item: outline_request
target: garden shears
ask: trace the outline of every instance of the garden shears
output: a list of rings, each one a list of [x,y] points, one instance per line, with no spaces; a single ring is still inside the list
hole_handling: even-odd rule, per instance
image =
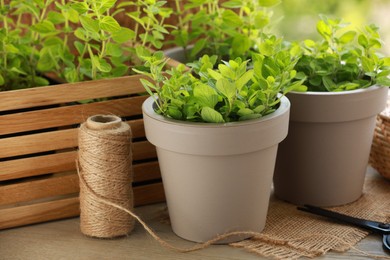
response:
[[[328,210],[318,207],[310,205],[305,205],[302,207],[298,207],[298,209],[307,212],[332,219],[351,224],[383,235],[383,248],[389,252],[390,252],[390,223],[385,223],[368,220],[353,217],[332,211]]]

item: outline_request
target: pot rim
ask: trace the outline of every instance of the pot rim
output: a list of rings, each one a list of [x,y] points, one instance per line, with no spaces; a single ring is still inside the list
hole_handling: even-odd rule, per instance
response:
[[[339,91],[335,92],[321,91],[306,91],[302,92],[292,91],[285,95],[287,95],[287,96],[291,94],[298,95],[303,95],[322,96],[341,96],[353,94],[356,94],[364,92],[373,91],[379,88],[386,88],[386,86],[382,86],[378,85],[374,84],[376,85],[372,85],[366,88],[362,88],[351,90]]]
[[[143,102],[142,109],[145,115],[149,116],[149,117],[162,122],[174,125],[184,125],[188,127],[214,128],[225,127],[236,127],[240,126],[256,124],[260,121],[266,121],[271,120],[285,113],[289,110],[291,105],[289,99],[285,96],[281,96],[279,106],[274,112],[265,116],[255,119],[248,120],[242,121],[237,121],[225,123],[218,123],[196,122],[186,121],[182,120],[178,120],[166,117],[156,113],[153,108],[153,105],[155,101],[154,97],[150,96]]]

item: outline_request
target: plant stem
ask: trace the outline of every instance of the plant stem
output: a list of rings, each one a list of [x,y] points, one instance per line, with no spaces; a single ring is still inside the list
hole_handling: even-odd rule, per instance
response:
[[[90,56],[92,68],[91,69],[91,77],[92,79],[96,79],[96,66],[94,64],[93,59],[94,57],[90,44],[87,43],[87,48]]]

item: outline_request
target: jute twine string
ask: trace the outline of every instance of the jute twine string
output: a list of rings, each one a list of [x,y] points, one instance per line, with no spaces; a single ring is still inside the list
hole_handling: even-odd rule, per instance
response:
[[[110,238],[127,235],[131,232],[134,226],[134,219],[123,211],[112,207],[95,199],[94,194],[98,194],[120,206],[129,210],[133,208],[133,193],[131,185],[132,179],[131,164],[132,166],[131,149],[131,131],[129,125],[121,121],[119,117],[113,116],[97,115],[87,119],[85,123],[80,126],[79,131],[79,143],[78,170],[80,178],[83,182],[88,183],[88,190],[84,184],[80,188],[80,226],[82,233],[88,236],[102,238]]]

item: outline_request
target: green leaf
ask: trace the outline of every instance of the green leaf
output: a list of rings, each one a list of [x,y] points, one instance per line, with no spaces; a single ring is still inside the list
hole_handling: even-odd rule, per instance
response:
[[[174,119],[178,120],[182,119],[182,114],[181,112],[177,107],[173,106],[169,106],[167,110],[167,112],[168,116],[172,117]]]
[[[214,108],[215,106],[218,102],[218,95],[216,91],[211,87],[205,84],[200,84],[196,86],[195,85],[193,92],[193,94],[196,99],[196,100],[201,106],[206,107]]]
[[[390,87],[390,79],[387,77],[378,77],[376,80],[376,82],[377,84],[382,86],[386,86]]]
[[[123,54],[123,50],[119,44],[112,43],[108,43],[106,49],[106,55],[107,55],[115,57],[121,57]]]
[[[261,112],[265,110],[265,106],[264,105],[260,105],[258,106],[254,109],[253,110],[255,113],[260,114]]]
[[[254,75],[254,71],[253,70],[249,70],[245,72],[236,82],[236,86],[238,90],[241,90],[242,87],[252,79]]]
[[[46,79],[42,77],[36,76],[34,79],[35,85],[38,86],[45,86],[49,85],[49,81]]]
[[[47,16],[48,20],[54,24],[60,24],[65,22],[65,17],[61,13],[53,11],[50,11]]]
[[[368,58],[364,56],[361,57],[361,58],[363,70],[366,72],[370,72],[374,71],[375,67],[375,65],[374,61],[369,58]]]
[[[216,88],[226,97],[230,100],[236,95],[236,91],[237,91],[235,84],[229,81],[228,79],[224,78],[220,78],[216,83]]]
[[[224,23],[230,27],[235,28],[241,26],[243,22],[242,23],[241,19],[238,14],[232,11],[232,10],[226,9],[228,10],[224,10],[222,14],[222,19]]]
[[[87,41],[87,37],[86,33],[87,34],[86,30],[85,30],[82,28],[77,28],[74,33],[75,36],[79,39],[83,41]]]
[[[329,25],[327,25],[325,21],[321,20],[317,23],[317,29],[318,33],[324,37],[324,38],[328,39],[332,33],[332,31]]]
[[[12,44],[6,44],[4,49],[6,52],[7,53],[12,53],[16,54],[20,52],[21,51]]]
[[[245,35],[237,35],[237,36],[233,38],[232,46],[233,54],[236,56],[244,56],[245,53],[250,50],[251,44],[251,40]]]
[[[107,61],[96,56],[92,56],[91,58],[92,62],[96,67],[99,71],[104,72],[110,72],[112,68],[111,66]]]
[[[322,76],[322,81],[326,89],[331,92],[332,91],[337,87],[335,83],[328,77],[324,76],[323,78]]]
[[[267,13],[263,12],[258,12],[255,17],[254,22],[254,24],[257,29],[261,29],[268,25],[270,21],[270,19]]]
[[[271,7],[277,5],[281,3],[281,0],[258,0],[259,5],[265,7]]]
[[[354,40],[355,36],[356,36],[356,32],[354,31],[349,31],[345,33],[339,38],[340,43],[348,43]]]
[[[213,79],[218,80],[224,77],[219,73],[209,68],[207,71],[208,73]]]
[[[114,33],[120,30],[121,28],[121,26],[119,24],[113,17],[109,16],[104,16],[100,21],[100,28],[105,31],[112,33]]]
[[[228,8],[240,8],[242,5],[242,1],[240,0],[232,0],[222,3],[222,6]]]
[[[101,14],[105,12],[109,9],[113,7],[114,7],[114,6],[117,1],[118,0],[103,0],[98,2],[100,2],[100,7],[99,11]]]
[[[201,39],[199,40],[195,43],[193,48],[191,52],[191,56],[194,57],[206,46],[207,39]]]
[[[206,122],[213,123],[223,123],[225,122],[221,114],[215,110],[209,107],[203,107],[201,111],[201,115],[202,119]]]
[[[247,108],[243,108],[241,109],[236,113],[240,116],[240,117],[252,114],[254,114],[254,111],[251,109]]]
[[[224,64],[219,64],[218,67],[218,69],[220,73],[223,76],[221,77],[232,79],[236,78],[235,77],[235,72],[230,69],[229,67]]]
[[[53,23],[47,20],[44,20],[44,21],[37,23],[31,26],[31,30],[41,33],[45,34],[46,33],[51,33],[56,31],[56,30]]]
[[[83,14],[89,11],[89,7],[87,3],[85,2],[75,2],[77,3],[73,3],[70,5],[72,9],[76,11],[79,14]]]
[[[38,70],[43,71],[49,71],[55,68],[56,64],[56,62],[52,57],[49,51],[46,50],[48,49],[43,49],[40,51],[40,55],[37,66]]]
[[[82,26],[85,30],[90,32],[97,33],[99,32],[99,22],[97,20],[93,20],[93,19],[87,16],[80,16],[80,21],[82,25]]]
[[[120,29],[112,34],[112,38],[115,42],[120,43],[124,43],[133,39],[135,39],[135,35],[136,36],[134,31],[128,28],[122,27]]]
[[[364,34],[360,34],[358,37],[358,42],[362,47],[367,48],[368,46],[368,42],[367,38]]]
[[[141,78],[140,81],[143,86],[150,96],[151,96],[155,95],[153,94],[153,90],[157,90],[157,89],[154,84],[147,80]],[[139,73],[138,71],[137,73]]]

